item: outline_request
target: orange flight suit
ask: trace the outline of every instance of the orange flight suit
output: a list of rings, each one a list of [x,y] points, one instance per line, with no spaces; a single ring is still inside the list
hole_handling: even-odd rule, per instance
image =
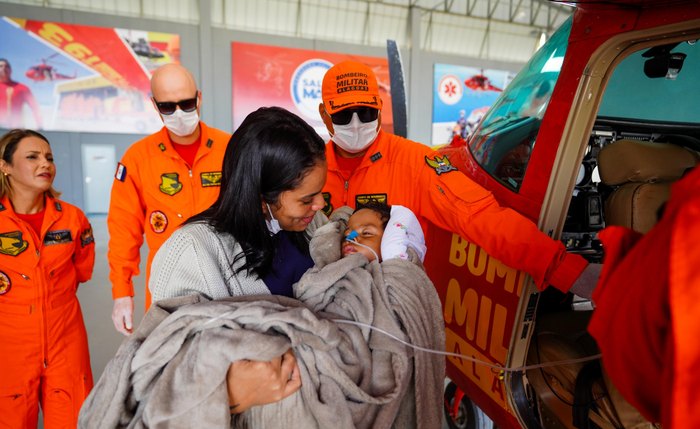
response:
[[[541,290],[550,284],[566,292],[588,264],[581,256],[567,253],[563,244],[550,238],[538,230],[535,224],[511,209],[499,206],[492,193],[477,184],[450,164],[448,159],[427,146],[381,131],[378,136],[351,177],[345,178],[339,169],[334,145],[329,142],[326,146],[328,169],[327,181],[323,191],[327,204],[323,211],[328,215],[336,208],[346,205],[353,207],[369,200],[375,200],[405,206],[415,212],[425,231],[427,220],[448,231],[452,231],[483,248],[491,255],[507,265],[530,274]]]
[[[7,196],[0,203],[0,428],[37,428],[38,406],[41,401],[45,428],[76,427],[79,410],[93,385],[86,332],[79,303],[76,295],[78,283],[88,281],[92,274],[95,256],[94,241],[90,224],[84,214],[74,206],[47,196],[45,213],[40,238],[31,226],[17,217]]]
[[[200,122],[201,130],[200,144],[193,166],[189,167],[173,147],[165,127],[159,131],[133,144],[126,152],[117,168],[111,192],[111,199],[107,222],[110,237],[108,252],[113,299],[134,295],[133,277],[139,275],[140,250],[145,232],[149,251],[146,269],[146,285],[150,274],[151,261],[162,244],[184,221],[210,207],[218,197],[224,153],[231,135]],[[146,286],[146,308],[150,307],[150,292]]]
[[[629,229],[617,226],[607,228],[599,234],[605,250],[604,265],[599,282],[593,294],[596,307],[588,328],[600,347],[603,365],[610,379],[627,401],[638,409],[642,415],[652,422],[660,422],[664,429],[700,427],[700,397],[697,392],[700,378],[700,259],[700,168],[696,168],[689,175],[674,184],[662,218],[650,231],[643,235]]]

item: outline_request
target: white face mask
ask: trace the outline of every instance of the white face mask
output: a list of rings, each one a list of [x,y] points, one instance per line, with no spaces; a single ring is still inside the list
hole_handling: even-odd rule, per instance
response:
[[[196,109],[191,112],[184,112],[178,108],[172,115],[162,115],[163,121],[166,128],[175,135],[182,137],[188,136],[194,133],[199,123],[199,116]]]
[[[270,208],[269,204],[265,203],[267,207],[269,215],[270,215],[270,219],[269,221],[266,217],[266,224],[268,229],[273,236],[282,230],[279,223],[277,219],[275,219]]]
[[[349,124],[343,125],[339,125],[333,124],[334,132],[332,139],[340,148],[350,153],[358,153],[369,147],[376,138],[378,134],[378,118],[372,122],[364,123],[360,120],[357,113],[353,113],[353,117]]]

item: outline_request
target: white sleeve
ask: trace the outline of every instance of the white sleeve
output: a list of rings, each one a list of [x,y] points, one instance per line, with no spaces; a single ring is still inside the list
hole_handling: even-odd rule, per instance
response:
[[[391,209],[391,216],[383,235],[381,245],[381,252],[383,260],[395,258],[408,259],[407,248],[410,247],[415,250],[420,258],[421,262],[423,261],[427,250],[425,243],[424,235],[420,224],[417,218],[412,211],[405,207],[397,205],[393,205]]]
[[[152,262],[149,282],[148,286],[154,302],[163,299],[193,294],[199,294],[211,299],[217,299],[231,295],[218,260],[217,248],[208,240],[203,240],[201,235],[213,235],[204,228],[196,226],[177,229],[163,244],[157,252]]]

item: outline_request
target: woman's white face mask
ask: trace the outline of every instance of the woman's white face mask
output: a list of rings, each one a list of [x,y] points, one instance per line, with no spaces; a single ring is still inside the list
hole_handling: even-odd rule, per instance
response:
[[[199,116],[196,109],[190,112],[184,112],[178,108],[172,115],[162,115],[163,121],[166,128],[175,135],[182,137],[188,136],[194,133],[199,123]]]
[[[353,113],[353,117],[349,124],[343,125],[333,124],[334,133],[332,137],[333,142],[342,149],[350,153],[359,153],[366,149],[374,142],[378,134],[378,118],[374,121],[365,123],[360,120],[357,113]]]
[[[269,221],[267,218],[265,219],[267,227],[269,231],[272,235],[274,235],[281,231],[282,229],[277,219],[275,219],[272,213],[272,211],[268,203],[266,202],[265,202],[270,217]]]

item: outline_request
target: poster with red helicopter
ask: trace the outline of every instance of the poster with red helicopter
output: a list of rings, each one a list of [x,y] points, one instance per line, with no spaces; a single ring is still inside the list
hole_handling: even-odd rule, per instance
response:
[[[491,105],[516,74],[510,71],[495,70],[444,64],[434,64],[433,115],[432,144],[437,145],[448,144],[455,136],[465,139],[469,136]]]
[[[4,44],[0,57],[0,128],[30,128],[46,130],[88,132],[151,133],[163,126],[150,102],[150,77],[152,70],[163,64],[180,61],[179,35],[135,30],[79,25],[17,18],[1,17],[0,22],[0,39],[13,42]]]

